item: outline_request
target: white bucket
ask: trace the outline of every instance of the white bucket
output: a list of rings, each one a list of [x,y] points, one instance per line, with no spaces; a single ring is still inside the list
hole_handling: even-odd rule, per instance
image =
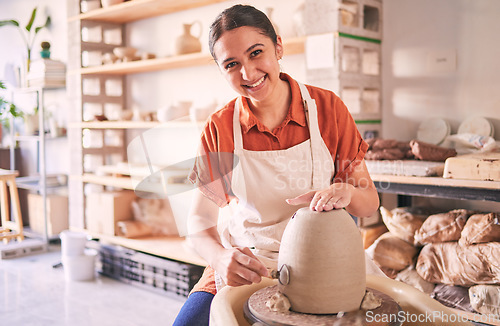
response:
[[[96,257],[98,253],[95,249],[85,249],[83,255],[77,256],[62,256],[62,262],[66,281],[89,281],[94,279],[95,275],[95,263]]]
[[[87,240],[87,234],[83,233],[66,230],[60,233],[61,243],[61,252],[63,257],[70,256],[79,256],[83,255],[85,247]]]

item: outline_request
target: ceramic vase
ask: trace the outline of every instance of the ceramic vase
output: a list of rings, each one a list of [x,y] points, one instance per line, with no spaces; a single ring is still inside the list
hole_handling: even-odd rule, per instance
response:
[[[277,266],[280,271],[279,286],[280,291],[287,296],[291,304],[291,310],[296,312],[318,314],[331,314],[358,310],[366,291],[366,279],[365,256],[361,235],[352,217],[344,209],[325,212],[312,211],[307,207],[298,210],[287,225],[282,238]]]
[[[177,38],[176,43],[175,51],[177,55],[187,54],[192,53],[201,52],[201,43],[199,39],[200,38],[202,29],[200,21],[196,21],[191,24],[183,24],[184,30],[183,34]],[[200,26],[199,36],[195,36],[191,34],[191,28],[196,24]]]
[[[271,22],[275,31],[276,34],[279,35],[279,30],[278,26],[277,26],[272,18],[272,14],[274,10],[275,9],[271,7],[267,7],[266,9],[265,7],[265,12],[267,16]]]
[[[301,3],[294,12],[293,17],[292,15],[292,20],[295,33],[296,36],[305,36],[306,34],[306,28],[304,22],[305,3]]]
[[[25,114],[24,119],[24,134],[27,135],[33,135],[37,133],[39,129],[39,118],[38,114]]]

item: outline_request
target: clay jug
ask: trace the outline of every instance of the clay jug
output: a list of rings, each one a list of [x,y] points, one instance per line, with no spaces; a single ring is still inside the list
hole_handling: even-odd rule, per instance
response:
[[[275,23],[272,17],[272,14],[274,10],[274,8],[270,7],[266,7],[265,10],[265,12],[268,18],[271,22],[275,31],[276,34],[279,35],[279,29],[277,25]]]
[[[280,291],[287,296],[291,304],[291,310],[296,312],[318,314],[333,314],[341,311],[346,312],[358,310],[365,293],[366,285],[365,255],[361,235],[352,217],[343,209],[324,212],[313,211],[306,207],[298,210],[286,226],[281,242],[278,262]]]
[[[202,29],[201,22],[196,21],[191,24],[183,24],[184,30],[184,34],[178,37],[176,41],[176,45],[175,49],[176,51],[176,55],[179,55],[200,52],[201,50],[201,43],[199,39],[202,33]],[[199,35],[195,36],[191,34],[191,29],[195,24],[199,24]]]
[[[299,37],[301,36],[305,36],[306,34],[306,27],[304,23],[305,8],[305,4],[303,1],[296,9],[292,17],[293,27],[294,27],[295,35]]]

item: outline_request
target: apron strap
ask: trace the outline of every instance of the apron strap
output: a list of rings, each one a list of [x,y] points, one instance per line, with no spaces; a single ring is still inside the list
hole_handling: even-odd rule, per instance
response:
[[[306,118],[307,124],[308,122],[311,144],[311,156],[313,169],[313,173],[312,177],[311,184],[312,189],[319,189],[321,182],[320,178],[321,172],[321,165],[318,160],[320,156],[320,151],[322,142],[322,138],[319,127],[317,109],[316,101],[311,98],[310,94],[305,85],[297,81],[300,89],[305,111]]]
[[[233,131],[234,147],[235,153],[238,151],[243,149],[241,126],[239,118],[240,106],[241,108],[243,104],[242,102],[242,98],[241,96],[237,98],[237,99],[234,106],[233,123]]]

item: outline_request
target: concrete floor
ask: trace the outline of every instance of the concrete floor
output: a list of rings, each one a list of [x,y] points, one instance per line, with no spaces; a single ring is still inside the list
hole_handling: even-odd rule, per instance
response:
[[[48,252],[30,256],[0,260],[0,325],[46,326],[68,325],[75,326],[83,325],[110,326],[134,326],[171,325],[183,304],[183,300],[165,296],[116,281],[107,277],[96,274],[95,280],[86,282],[65,282],[63,267],[53,268],[61,260],[60,245],[51,245]]]

